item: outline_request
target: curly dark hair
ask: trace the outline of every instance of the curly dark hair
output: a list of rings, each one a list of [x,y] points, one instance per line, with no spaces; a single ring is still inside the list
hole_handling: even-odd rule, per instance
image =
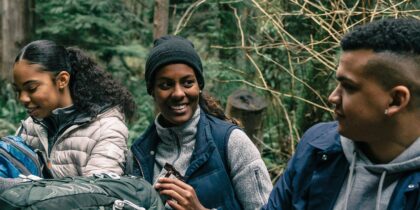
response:
[[[70,73],[70,82],[69,86],[73,103],[77,110],[81,110],[92,117],[98,115],[102,107],[107,106],[118,106],[125,115],[127,119],[131,119],[135,111],[135,104],[132,95],[127,89],[114,79],[110,73],[104,70],[95,62],[83,52],[79,49],[75,48],[65,48],[49,40],[38,40],[30,43],[22,49],[15,59],[15,63],[21,60],[25,60],[31,63],[41,65],[45,71],[49,71],[57,74],[61,71],[66,71]]]
[[[375,52],[389,51],[402,54],[408,53],[413,54],[420,54],[420,20],[409,18],[402,18],[400,19],[385,19],[372,22],[368,24],[356,27],[354,30],[344,36],[341,41],[341,46],[344,51],[360,49],[371,49]]]
[[[236,125],[242,126],[241,125],[237,119],[232,118],[225,115],[224,111],[217,100],[211,96],[205,93],[201,93],[199,97],[199,105],[202,110],[206,113],[222,120],[227,121]]]

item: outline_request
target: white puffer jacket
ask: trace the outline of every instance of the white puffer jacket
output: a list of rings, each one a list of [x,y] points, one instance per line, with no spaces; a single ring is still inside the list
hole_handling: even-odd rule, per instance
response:
[[[124,117],[118,108],[112,108],[99,115],[90,122],[79,125],[73,125],[68,128],[59,136],[54,144],[48,157],[51,163],[51,170],[54,177],[56,178],[68,176],[90,176],[95,173],[106,172],[113,172],[121,175],[123,172],[127,148],[128,130],[124,122]],[[22,124],[22,138],[35,149],[39,149],[46,154],[48,153],[48,141],[47,130],[39,124],[34,122],[30,116]]]

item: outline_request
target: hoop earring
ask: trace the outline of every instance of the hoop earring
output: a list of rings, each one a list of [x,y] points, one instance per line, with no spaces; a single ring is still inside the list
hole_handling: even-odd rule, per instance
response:
[[[387,115],[388,113],[388,109],[385,109],[384,114]]]

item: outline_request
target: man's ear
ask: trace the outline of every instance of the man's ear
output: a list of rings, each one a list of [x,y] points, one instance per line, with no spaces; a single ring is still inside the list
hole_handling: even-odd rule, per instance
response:
[[[56,79],[56,83],[57,87],[61,90],[68,86],[70,81],[70,76],[69,72],[65,71],[61,71],[61,72],[57,74]]]
[[[388,115],[392,115],[401,111],[407,108],[409,103],[411,99],[411,95],[410,91],[406,86],[400,85],[396,86],[390,90],[390,94],[391,98],[390,102],[388,106]]]

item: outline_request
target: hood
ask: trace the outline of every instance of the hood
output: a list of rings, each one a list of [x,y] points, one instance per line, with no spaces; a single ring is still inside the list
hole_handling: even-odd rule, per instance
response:
[[[373,164],[357,146],[353,141],[345,137],[341,136],[340,139],[344,154],[350,165],[348,178],[345,190],[344,204],[342,204],[343,209],[347,210],[349,202],[354,207],[353,203],[357,201],[363,201],[364,206],[369,209],[373,209],[373,207],[378,210],[387,206],[393,190],[398,181],[398,175],[407,171],[414,170],[420,168],[420,136],[405,150],[391,162],[384,164]],[[366,202],[363,197],[370,197],[377,197],[374,205],[368,201]],[[376,195],[372,196],[376,192],[371,191],[369,186],[376,185],[377,182],[378,184]],[[353,188],[360,193],[355,193],[350,196]],[[391,183],[386,183],[386,177],[390,177]],[[365,169],[368,173],[364,173],[362,169]],[[359,177],[357,182],[355,177]]]
[[[357,155],[356,160],[356,166],[364,166],[365,168],[373,173],[377,173],[379,174],[385,171],[389,174],[401,173],[415,169],[420,168],[420,136],[403,152],[393,160],[391,162],[384,164],[375,164],[370,161],[366,156],[357,146],[353,141],[345,137],[341,136],[341,142],[344,154],[350,164],[353,160],[354,156]]]

